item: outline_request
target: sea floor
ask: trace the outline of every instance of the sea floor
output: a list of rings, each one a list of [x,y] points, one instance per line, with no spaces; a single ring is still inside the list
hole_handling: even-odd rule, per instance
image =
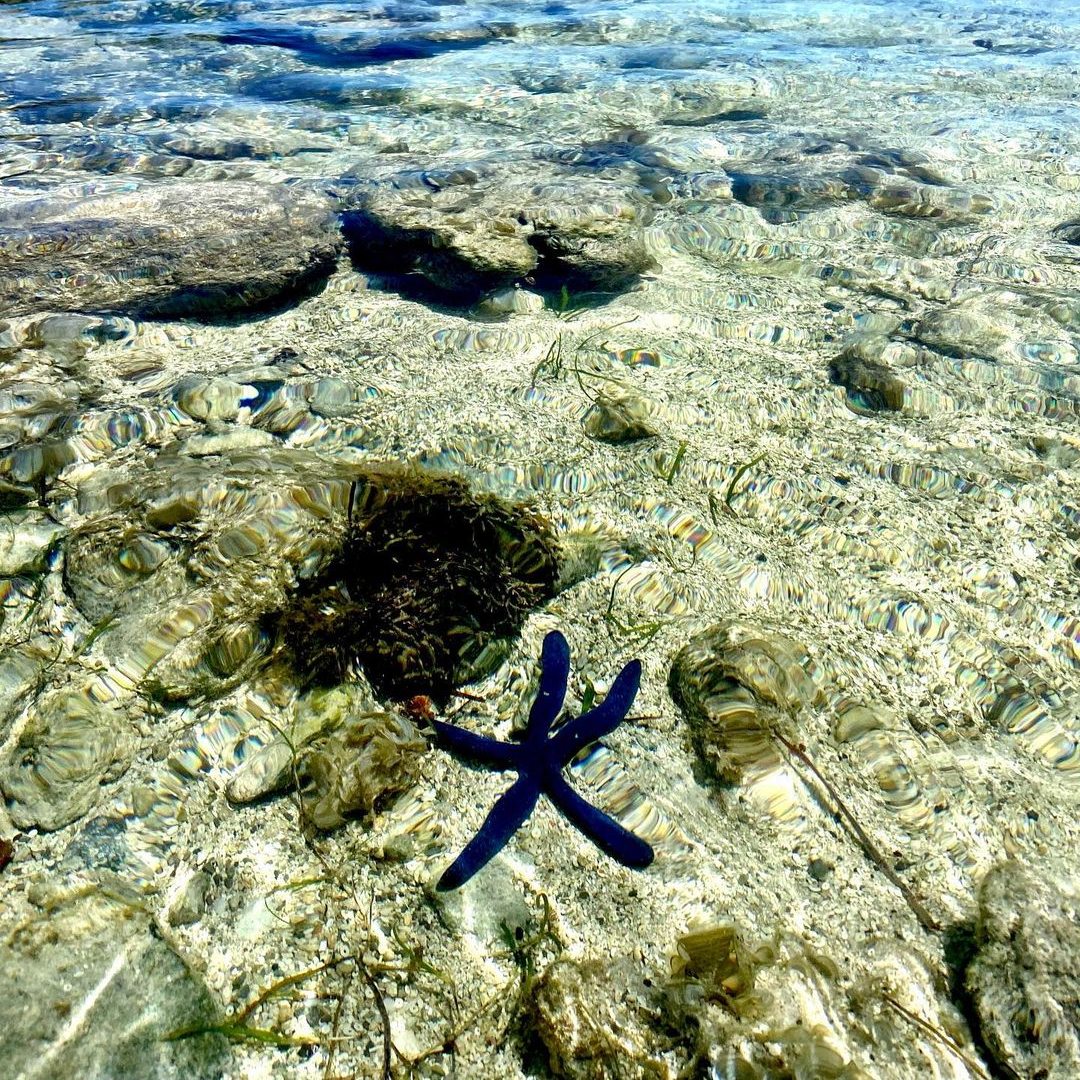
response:
[[[1069,4],[402,4],[17,0],[0,5],[0,966],[0,1070],[13,1077],[710,1077],[1074,1077],[1080,1074],[1080,52],[1079,16]],[[635,871],[604,854],[545,801],[484,869],[457,891],[434,886],[511,781],[439,748],[429,716],[505,740],[522,731],[536,692],[542,641],[557,628],[572,650],[566,712],[587,710],[631,659],[643,661],[642,686],[626,720],[567,770],[575,789],[654,847],[654,864]]]

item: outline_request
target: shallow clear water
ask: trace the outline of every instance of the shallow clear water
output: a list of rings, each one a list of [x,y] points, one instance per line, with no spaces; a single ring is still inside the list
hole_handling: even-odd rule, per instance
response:
[[[337,1072],[379,1076],[387,1016],[402,1068],[445,1076],[453,1036],[464,1076],[589,1075],[616,1060],[628,1075],[672,1075],[697,1050],[718,1077],[737,1055],[752,1075],[976,1076],[993,1038],[989,1003],[978,1038],[949,986],[951,945],[927,924],[967,928],[989,869],[1008,857],[1048,878],[1076,881],[1080,708],[1080,12],[1073,3],[513,3],[13,2],[0,4],[0,594],[0,837],[13,836],[13,860],[0,877],[5,924],[49,924],[43,893],[92,883],[141,902],[231,1016],[279,977],[362,954],[388,1012],[376,1008],[369,982],[331,967],[250,1021],[312,1048],[233,1043],[205,1074],[326,1076],[334,1037]],[[545,807],[462,894],[436,901],[430,887],[506,784],[432,749],[408,793],[370,819],[306,843],[289,799],[236,806],[237,776],[258,789],[266,752],[331,724],[273,643],[264,618],[324,567],[347,529],[356,467],[383,461],[412,463],[531,506],[551,522],[565,554],[561,589],[511,640],[489,650],[455,720],[502,737],[525,719],[544,632],[561,627],[571,641],[573,707],[638,655],[646,666],[637,716],[571,769],[577,787],[656,847],[655,866],[637,875],[609,861]],[[681,934],[723,922],[774,948],[758,1011],[656,1003]],[[539,944],[528,962],[611,960],[608,984],[584,968],[570,988],[522,981],[529,1008],[512,1007],[525,960],[503,941],[500,920]],[[62,1027],[39,1058],[31,1009],[11,1028],[21,1076],[44,1075],[84,1035]],[[617,1035],[566,1042],[605,996],[622,1004],[597,1025]],[[830,810],[839,794],[903,888]],[[833,786],[830,794],[770,730],[801,746]],[[170,917],[196,881],[207,895],[195,919]],[[952,1048],[909,1017],[950,1033]]]

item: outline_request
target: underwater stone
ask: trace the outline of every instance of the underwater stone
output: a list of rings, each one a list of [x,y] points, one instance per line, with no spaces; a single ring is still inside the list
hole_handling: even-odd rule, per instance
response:
[[[535,985],[530,1000],[531,1021],[548,1054],[550,1070],[557,1076],[574,1080],[600,1080],[611,1075],[630,1080],[672,1075],[664,1060],[668,1042],[654,1027],[658,994],[649,987],[641,970],[627,959],[559,959],[552,963]]]
[[[7,736],[8,722],[16,712],[23,697],[35,684],[42,669],[54,653],[55,645],[51,637],[28,643],[18,650],[8,648],[0,657],[0,737]]]
[[[10,816],[19,827],[55,831],[78,819],[93,807],[100,797],[102,784],[121,775],[129,763],[131,737],[125,720],[115,709],[96,704],[87,693],[69,689],[38,703],[7,760],[0,767],[0,790],[7,799]]]
[[[211,886],[211,877],[202,870],[193,872],[176,897],[168,913],[168,921],[171,926],[179,926],[190,925],[199,921],[205,912],[207,896]]]
[[[26,512],[6,514],[0,520],[0,576],[10,576],[44,569],[47,556],[55,541],[66,531],[43,514]]]
[[[649,415],[644,401],[639,398],[615,398],[600,394],[586,413],[582,421],[586,433],[599,441],[617,444],[630,442],[654,436],[656,432],[649,424]]]
[[[237,451],[248,451],[273,446],[276,440],[270,432],[248,427],[238,426],[218,433],[193,435],[187,438],[181,448],[181,453],[193,457],[202,457],[222,455]]]
[[[498,290],[481,301],[477,308],[480,313],[494,315],[536,313],[544,308],[544,298],[538,294],[525,289],[515,287]]]
[[[919,218],[935,218],[944,222],[957,223],[976,221],[979,217],[991,213],[995,208],[995,202],[988,196],[977,193],[902,180],[898,178],[888,180],[880,187],[871,192],[867,200],[869,206],[886,213],[891,213]]]
[[[331,561],[346,531],[350,481],[359,474],[355,466],[330,466],[302,450],[280,449],[248,455],[237,451],[225,462],[200,460],[174,453],[138,476],[107,476],[98,487],[87,484],[80,493],[85,506],[104,511],[71,537],[64,569],[64,587],[91,624],[96,652],[122,665],[126,678],[146,682],[144,689],[175,701],[195,693],[216,693],[242,678],[265,659],[274,637],[259,621],[266,611],[280,609],[300,578]],[[202,523],[197,535],[183,526],[197,517]]]
[[[1063,223],[1052,230],[1052,234],[1057,240],[1074,245],[1080,245],[1080,221],[1071,221]]]
[[[326,201],[297,189],[247,182],[162,182],[75,200],[44,197],[0,213],[0,308],[9,315],[49,310],[85,312],[120,312],[140,316],[182,316],[255,308],[308,289],[334,267],[340,242],[335,222]]]
[[[339,827],[350,817],[360,817],[370,822],[376,810],[389,797],[403,791],[416,781],[421,757],[428,747],[407,717],[387,712],[374,712],[348,719],[342,729],[333,736],[316,744],[298,757],[296,765],[305,819],[318,829],[329,830]]]
[[[254,390],[227,378],[215,378],[208,380],[196,377],[181,379],[172,393],[178,405],[187,415],[197,420],[235,420],[243,401],[248,397],[254,396]]]
[[[684,651],[676,659],[671,678],[671,693],[687,718],[695,750],[719,778],[730,783],[742,782],[748,774],[780,768],[782,760],[771,738],[769,717],[760,715],[760,704],[749,690],[722,676],[707,692],[699,692],[691,680],[692,669]]]
[[[405,790],[415,779],[420,757],[428,747],[407,717],[374,708],[372,691],[361,681],[327,689],[312,689],[297,702],[295,720],[288,728],[249,757],[232,776],[225,791],[231,803],[244,804],[300,783],[306,820],[318,828],[328,830],[338,827],[350,816],[369,818],[387,797]]]
[[[462,210],[460,192],[455,189],[425,192],[387,187],[364,191],[342,215],[342,225],[351,256],[358,265],[402,273],[419,272],[436,287],[454,295],[468,297],[507,285],[532,272],[538,261],[537,255],[527,241],[527,230],[506,211],[479,205]]]
[[[227,799],[234,804],[244,804],[281,790],[294,782],[292,767],[296,757],[296,750],[285,738],[278,738],[258,750],[246,759],[230,780],[226,788]]]
[[[333,377],[323,377],[311,384],[308,394],[308,402],[312,412],[319,416],[328,417],[346,416],[352,412],[357,398],[356,391],[352,384],[342,379]]]
[[[642,227],[651,220],[651,214],[627,202],[589,201],[581,185],[567,186],[562,192],[555,185],[545,189],[546,205],[528,207],[524,212],[534,229],[529,243],[541,254],[540,275],[574,292],[619,292],[631,288],[643,274],[655,268],[655,263],[645,244]]]
[[[823,703],[824,697],[813,676],[817,669],[802,644],[772,630],[732,620],[719,623],[693,638],[675,657],[668,683],[673,697],[685,716],[694,749],[713,776],[726,783],[744,785],[751,803],[778,822],[794,826],[803,818],[802,798],[779,750],[773,732],[796,730],[803,711]]]
[[[66,358],[80,358],[92,344],[121,340],[132,335],[135,326],[126,320],[87,316],[76,314],[57,314],[46,316],[30,324],[30,343],[48,349],[52,355],[59,355]]]
[[[71,444],[66,439],[48,439],[38,443],[27,443],[16,447],[0,458],[0,482],[11,494],[5,494],[4,503],[8,505],[19,505],[15,494],[20,490],[39,495],[48,484],[66,468],[77,460],[77,455]]]
[[[943,309],[933,310],[920,319],[913,333],[915,339],[947,356],[968,358],[997,357],[1008,343],[1008,336],[1004,329],[994,323],[992,313],[970,305],[965,308]]]
[[[252,673],[267,654],[270,644],[268,635],[256,625],[249,623],[238,623],[227,626],[218,637],[211,640],[211,631],[196,633],[177,643],[169,653],[154,665],[146,680],[146,692],[165,700],[183,700],[197,694],[206,697],[218,696]]]
[[[184,1028],[214,1024],[217,1019],[210,991],[155,931],[140,910],[97,892],[79,897],[51,899],[0,946],[0,976],[7,990],[0,997],[0,1057],[5,1075],[33,1080],[85,1080],[89,1078],[155,1077],[161,1080],[214,1080],[226,1074],[230,1057],[227,1040],[217,1033],[170,1041],[164,1036]]]
[[[725,620],[695,636],[676,657],[672,668],[671,683],[673,694],[684,708],[707,711],[711,698],[718,692],[726,693],[733,683],[741,686],[761,702],[775,706],[790,715],[824,702],[824,695],[811,673],[817,670],[804,645],[794,639],[748,622]]]
[[[494,952],[505,946],[507,930],[528,929],[532,920],[532,913],[511,861],[497,857],[486,869],[481,887],[445,891],[431,888],[428,895],[443,925],[458,938],[472,937]]]
[[[999,1064],[1016,1076],[1063,1080],[1080,1076],[1080,902],[1075,874],[1041,862],[1037,870],[1009,860],[992,868],[985,877],[979,890],[979,911],[976,928],[977,951],[967,970],[967,985],[974,1002],[984,1042]]]
[[[774,223],[793,220],[800,214],[858,198],[866,183],[857,177],[789,175],[779,173],[757,174],[729,170],[733,198],[745,205],[760,208],[766,219]]]
[[[440,290],[463,300],[478,300],[483,294],[508,287],[535,272],[541,289],[608,292],[625,290],[655,264],[645,245],[642,227],[649,222],[651,212],[628,184],[600,179],[564,178],[550,165],[533,160],[503,163],[498,172],[487,169],[482,177],[466,169],[473,182],[442,187],[416,181],[415,174],[400,174],[383,185],[365,187],[346,198],[341,222],[353,260],[378,272],[419,273]]]
[[[849,407],[855,412],[862,414],[883,411],[905,412],[909,386],[889,368],[875,361],[862,358],[849,349],[829,365],[829,376],[831,381],[845,389]]]

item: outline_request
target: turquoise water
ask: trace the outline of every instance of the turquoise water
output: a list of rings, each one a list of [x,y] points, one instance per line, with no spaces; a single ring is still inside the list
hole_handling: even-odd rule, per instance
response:
[[[719,88],[734,95],[781,99],[761,120],[735,120],[737,154],[754,158],[780,137],[889,137],[892,142],[1006,139],[1063,161],[1074,155],[1077,121],[1071,95],[1077,62],[1078,16],[1070,3],[1031,4],[619,4],[85,3],[7,3],[0,14],[5,188],[36,191],[86,175],[257,175],[282,180],[329,178],[368,164],[381,139],[423,141],[423,161],[533,147],[618,124],[642,124],[677,87]]]
[[[22,1077],[134,1074],[119,1048],[145,1022],[157,1076],[383,1076],[388,1034],[393,1075],[531,1076],[888,1077],[982,1077],[989,1061],[1022,1075],[1080,1070],[1075,1022],[1050,1052],[1013,1018],[1047,1032],[1071,1000],[1068,912],[1076,900],[1080,760],[1080,11],[1074,3],[317,3],[16,1],[0,3],[0,834],[0,974],[34,977],[0,1012],[0,1055]],[[361,660],[340,663],[341,687],[314,691],[276,635],[275,614],[321,581],[356,522],[357,471],[390,462],[531,507],[559,543],[559,580],[508,637],[466,625],[443,718],[505,740],[525,725],[545,634],[564,631],[573,656],[567,708],[585,708],[634,657],[645,665],[636,714],[567,770],[576,788],[654,846],[656,863],[636,873],[603,856],[545,804],[465,889],[438,897],[432,885],[481,823],[507,778],[467,768],[422,736],[422,708],[373,691]],[[344,828],[305,832],[305,801],[285,795],[299,762],[331,786],[383,759],[366,738],[376,728],[401,744],[390,790],[356,797]],[[1015,956],[994,953],[985,927],[1036,922]],[[234,1025],[203,1044],[158,1038],[208,1015]],[[740,978],[716,992],[731,949],[725,926],[737,928]],[[982,950],[962,995],[958,942]],[[759,994],[735,992],[754,967]]]

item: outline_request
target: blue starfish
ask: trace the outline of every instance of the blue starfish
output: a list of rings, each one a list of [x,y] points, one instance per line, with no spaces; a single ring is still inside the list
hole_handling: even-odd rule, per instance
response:
[[[649,865],[655,856],[651,846],[579,796],[562,776],[562,771],[581,749],[611,732],[624,720],[640,684],[641,662],[635,659],[621,670],[601,704],[564,725],[549,738],[551,727],[562,709],[570,667],[570,650],[565,638],[558,630],[547,634],[542,648],[540,687],[521,743],[504,743],[433,720],[437,738],[444,747],[464,757],[499,770],[515,770],[520,776],[498,800],[477,833],[437,882],[438,891],[454,890],[469,880],[495,856],[530,815],[542,793],[547,795],[565,817],[607,854],[627,866],[640,869]]]

